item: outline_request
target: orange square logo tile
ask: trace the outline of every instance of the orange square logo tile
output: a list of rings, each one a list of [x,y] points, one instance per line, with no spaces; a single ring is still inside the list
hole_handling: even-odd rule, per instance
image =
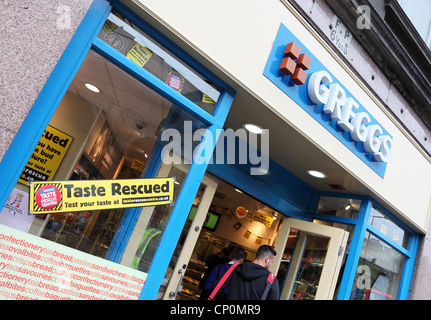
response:
[[[304,85],[307,78],[307,73],[304,71],[309,69],[311,64],[311,59],[306,53],[300,54],[301,49],[296,43],[292,42],[286,46],[284,53],[285,57],[281,62],[279,69],[283,73],[288,76],[291,76],[291,81],[298,85]]]

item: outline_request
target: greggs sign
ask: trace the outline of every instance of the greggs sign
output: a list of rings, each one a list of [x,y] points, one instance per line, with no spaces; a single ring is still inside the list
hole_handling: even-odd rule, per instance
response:
[[[330,72],[285,26],[281,24],[263,74],[283,91],[373,170],[383,178],[390,156],[393,138],[377,121]]]

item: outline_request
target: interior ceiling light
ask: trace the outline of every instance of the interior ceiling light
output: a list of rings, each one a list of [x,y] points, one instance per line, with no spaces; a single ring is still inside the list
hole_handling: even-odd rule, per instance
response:
[[[327,178],[327,175],[324,173],[319,171],[313,170],[308,170],[307,173],[312,176],[316,178],[323,179]]]
[[[91,91],[96,93],[100,93],[101,90],[97,87],[89,83],[85,83],[85,87]]]
[[[239,193],[244,193],[240,190],[235,188],[235,192],[236,191]]]
[[[243,128],[252,133],[258,134],[262,134],[264,133],[264,129],[263,129],[259,126],[254,124],[248,123],[244,123],[243,126]]]

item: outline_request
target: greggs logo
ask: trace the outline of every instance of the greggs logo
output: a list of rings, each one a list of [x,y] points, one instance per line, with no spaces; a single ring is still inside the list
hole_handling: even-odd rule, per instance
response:
[[[282,72],[286,75],[291,77],[291,81],[298,85],[304,85],[307,78],[307,74],[305,71],[309,69],[311,64],[311,59],[308,55],[304,53],[300,54],[300,47],[296,43],[292,42],[286,46],[284,53],[285,57],[281,62],[279,69]]]
[[[390,157],[393,139],[390,135],[367,110],[305,46],[285,26],[281,24],[263,74],[277,86],[356,155],[373,170],[383,178]]]

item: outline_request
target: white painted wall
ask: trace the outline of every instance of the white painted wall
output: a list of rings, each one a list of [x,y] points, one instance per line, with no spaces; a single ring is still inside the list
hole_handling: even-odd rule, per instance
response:
[[[251,91],[269,106],[277,114],[311,141],[317,145],[365,185],[374,191],[388,207],[409,220],[423,232],[427,229],[431,191],[431,160],[426,156],[401,127],[357,80],[326,46],[320,42],[318,36],[307,28],[305,23],[291,12],[281,0],[182,0],[134,0],[146,11],[171,30],[189,43],[227,72],[230,77]],[[280,24],[285,24],[352,94],[393,137],[392,155],[387,168],[385,178],[382,179],[302,109],[266,78],[262,74]]]

